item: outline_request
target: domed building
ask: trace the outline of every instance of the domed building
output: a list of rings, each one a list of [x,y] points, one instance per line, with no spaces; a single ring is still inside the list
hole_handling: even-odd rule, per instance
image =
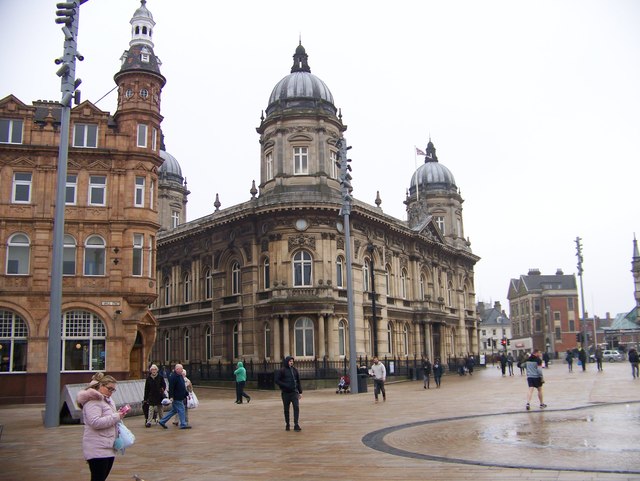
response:
[[[161,166],[158,171],[158,210],[161,229],[165,230],[172,229],[186,222],[187,212],[187,199],[189,192],[187,188],[186,180],[182,175],[182,170],[180,165],[176,158],[167,152],[162,144],[159,154],[163,161]]]
[[[228,365],[238,360],[253,362],[278,362],[286,355],[294,355],[299,360],[341,361],[349,357],[349,329],[355,329],[356,356],[411,360],[426,356],[446,359],[478,352],[476,330],[474,266],[478,260],[463,237],[461,198],[452,173],[438,161],[431,141],[426,149],[430,156],[412,177],[406,202],[409,220],[405,222],[384,213],[377,198],[374,206],[355,198],[350,212],[350,238],[346,238],[341,212],[342,194],[336,166],[338,143],[346,129],[329,87],[311,71],[306,51],[300,43],[296,48],[290,73],[275,83],[257,129],[260,147],[260,178],[257,187],[247,178],[247,201],[221,210],[217,198],[214,213],[157,234],[158,297],[152,308],[160,324],[151,360],[166,364],[177,362],[195,365]],[[351,270],[353,281],[354,316],[352,327],[348,321],[346,271]],[[351,266],[346,261],[346,243],[351,242]]]

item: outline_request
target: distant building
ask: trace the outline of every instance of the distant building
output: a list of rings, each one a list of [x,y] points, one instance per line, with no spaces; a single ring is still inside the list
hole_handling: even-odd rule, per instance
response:
[[[580,331],[578,295],[576,279],[574,275],[564,275],[560,268],[554,275],[542,275],[539,269],[530,269],[527,275],[522,275],[517,279],[511,279],[508,292],[512,333],[513,338],[511,344],[512,351],[530,351],[535,348],[552,353],[562,352],[576,346],[576,336]]]
[[[479,352],[488,354],[502,350],[504,350],[501,343],[502,339],[507,340],[509,350],[513,347],[510,342],[511,336],[511,326],[509,318],[503,309],[500,302],[496,301],[493,307],[488,303],[482,302],[478,302],[476,310],[478,314],[479,322],[478,328],[479,332]]]

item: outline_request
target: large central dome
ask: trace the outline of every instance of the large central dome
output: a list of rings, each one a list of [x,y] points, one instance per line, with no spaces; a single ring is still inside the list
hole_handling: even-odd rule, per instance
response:
[[[299,110],[320,109],[333,115],[337,112],[331,92],[325,83],[311,72],[307,61],[308,57],[303,46],[299,44],[293,57],[294,61],[290,74],[279,81],[275,86],[271,93],[266,111],[267,117],[276,112],[287,112],[293,110]]]

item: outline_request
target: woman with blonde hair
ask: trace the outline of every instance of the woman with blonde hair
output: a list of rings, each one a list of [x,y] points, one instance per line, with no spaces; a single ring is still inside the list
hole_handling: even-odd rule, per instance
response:
[[[93,377],[87,388],[79,392],[77,396],[77,401],[82,410],[82,421],[84,425],[83,442],[83,454],[89,465],[91,476],[91,481],[103,481],[107,479],[113,465],[115,454],[114,443],[118,434],[117,425],[125,415],[124,411],[117,411],[111,396],[116,390],[117,381],[111,376],[98,371]]]

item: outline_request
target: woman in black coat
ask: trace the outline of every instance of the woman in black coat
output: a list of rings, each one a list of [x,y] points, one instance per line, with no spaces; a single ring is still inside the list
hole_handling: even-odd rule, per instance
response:
[[[154,364],[149,369],[150,373],[145,382],[144,398],[143,403],[148,404],[148,412],[145,426],[150,427],[156,413],[156,420],[162,419],[163,409],[162,401],[165,397],[166,384],[164,379],[158,372],[158,367]]]

